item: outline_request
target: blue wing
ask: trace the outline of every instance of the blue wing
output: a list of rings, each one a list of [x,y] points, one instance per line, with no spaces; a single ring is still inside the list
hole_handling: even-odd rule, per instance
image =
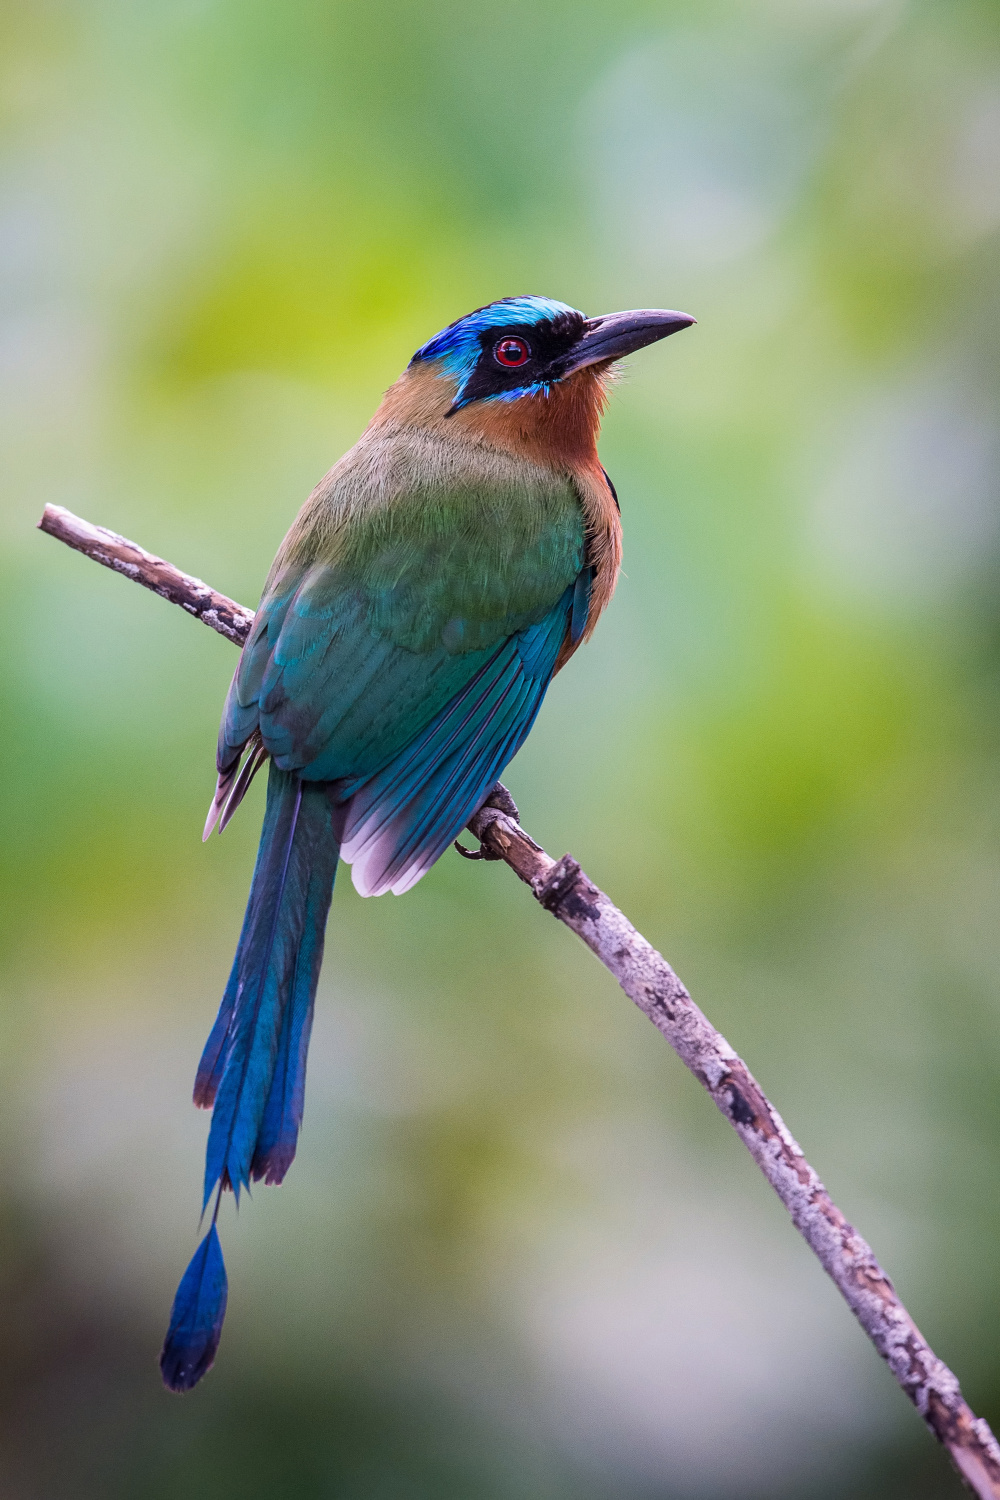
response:
[[[543,620],[507,639],[436,716],[389,764],[367,780],[345,782],[337,793],[348,801],[341,856],[353,865],[352,880],[362,894],[402,893],[416,883],[460,832],[527,735],[539,709],[572,618],[575,591],[572,585]]]
[[[342,856],[354,866],[354,884],[364,893],[407,890],[449,845],[524,740],[565,644],[576,644],[586,628],[591,589],[581,509],[568,486],[549,512],[532,501],[532,529],[521,538],[506,525],[504,508],[465,498],[446,524],[430,524],[418,509],[378,521],[387,534],[367,541],[363,557],[281,563],[270,581],[229,693],[219,741],[220,799],[243,794],[253,762],[237,777],[241,749],[253,737],[278,768],[310,782],[330,782],[334,801],[346,807]]]

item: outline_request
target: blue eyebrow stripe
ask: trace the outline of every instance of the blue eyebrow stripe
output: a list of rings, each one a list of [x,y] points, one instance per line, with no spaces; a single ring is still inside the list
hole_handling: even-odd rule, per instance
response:
[[[523,323],[529,325],[577,311],[566,304],[549,298],[537,296],[522,296],[501,299],[471,313],[442,330],[416,351],[411,362],[442,358],[458,352],[464,354],[474,347],[478,356],[479,337],[482,333],[511,324]]]

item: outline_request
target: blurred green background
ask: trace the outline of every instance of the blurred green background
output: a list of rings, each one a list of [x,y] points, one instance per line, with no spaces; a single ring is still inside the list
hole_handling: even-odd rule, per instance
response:
[[[276,545],[311,485],[354,439],[413,349],[450,319],[502,294],[544,292],[594,313],[650,304],[690,310],[699,327],[633,359],[606,418],[602,455],[623,499],[627,574],[594,642],[557,681],[530,741],[507,774],[527,825],[556,856],[569,848],[672,962],[754,1070],[978,1411],[1000,1425],[1000,525],[1000,13],[995,0],[423,0],[8,0],[2,9],[2,190],[3,677],[0,1490],[5,1500],[312,1500],[814,1500],[958,1496],[959,1484],[722,1118],[604,972],[502,869],[445,858],[407,898],[362,902],[343,878],[335,895],[313,1044],[304,1136],[288,1183],[223,1216],[232,1298],[219,1361],[204,1385],[182,1401],[162,1391],[155,1361],[176,1280],[195,1243],[205,1118],[189,1105],[192,1073],[232,957],[257,839],[262,787],[223,839],[201,846],[218,714],[236,654],[222,638],[32,530],[46,501],[112,526],[253,605]]]

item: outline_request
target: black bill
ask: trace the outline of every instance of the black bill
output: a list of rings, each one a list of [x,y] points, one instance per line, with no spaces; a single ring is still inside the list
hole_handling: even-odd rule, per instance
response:
[[[565,373],[599,362],[619,359],[694,324],[697,320],[684,312],[656,309],[642,309],[621,312],[587,320],[587,331],[565,358]]]

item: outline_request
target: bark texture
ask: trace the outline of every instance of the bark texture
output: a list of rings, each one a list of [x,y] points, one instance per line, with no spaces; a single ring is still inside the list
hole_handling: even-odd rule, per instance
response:
[[[120,573],[187,611],[241,647],[250,631],[254,614],[224,595],[218,593],[199,579],[185,573],[110,530],[89,523],[61,506],[47,505],[38,528],[109,568]]]
[[[499,783],[467,826],[481,845],[478,851],[459,850],[468,857],[504,860],[531,889],[538,902],[578,936],[616,979],[625,993],[654,1024],[729,1121],[787,1209],[794,1224],[843,1295],[856,1318],[936,1438],[946,1447],[962,1479],[981,1500],[1000,1500],[1000,1447],[986,1421],[976,1417],[962,1396],[958,1380],[923,1338],[866,1241],[846,1220],[744,1062],[704,1016],[670,966],[568,854],[555,861],[521,828],[511,795]],[[61,507],[47,506],[39,526],[49,534],[177,604],[237,644],[245,642],[254,614],[113,532],[89,524]]]

